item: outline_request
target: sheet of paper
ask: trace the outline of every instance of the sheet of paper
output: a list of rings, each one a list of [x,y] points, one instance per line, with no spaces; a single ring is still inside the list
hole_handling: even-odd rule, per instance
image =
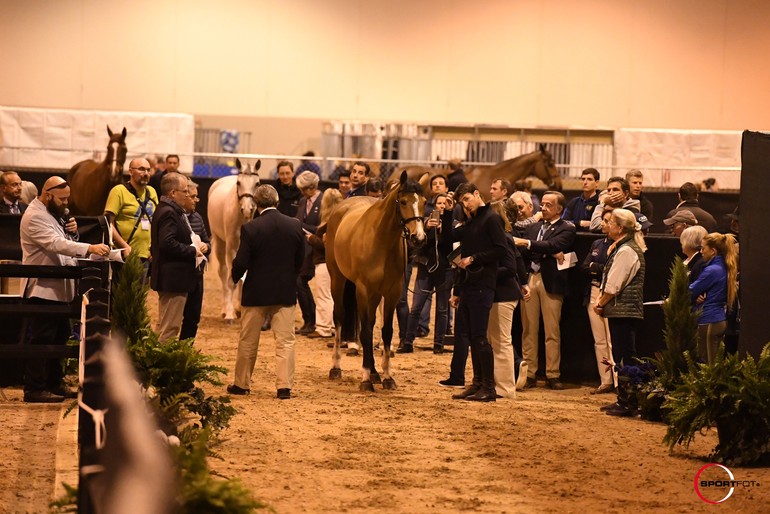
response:
[[[557,270],[563,270],[574,267],[577,263],[578,260],[575,252],[570,252],[566,254],[565,253],[563,262],[561,264],[557,263]]]
[[[192,233],[191,236],[192,242],[191,246],[193,246],[199,250],[204,244],[198,234]],[[196,256],[196,260],[195,267],[198,268],[204,263],[207,263],[207,259],[205,255]]]
[[[104,260],[114,261],[122,263],[124,262],[121,249],[112,249],[107,257],[94,254],[89,254],[89,260],[98,261],[106,261]]]

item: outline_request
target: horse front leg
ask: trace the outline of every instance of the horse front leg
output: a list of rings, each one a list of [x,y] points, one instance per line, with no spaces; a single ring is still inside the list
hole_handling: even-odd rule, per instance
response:
[[[382,366],[384,379],[382,381],[383,389],[394,390],[397,386],[391,374],[391,345],[393,333],[393,320],[395,308],[400,296],[400,293],[393,296],[392,294],[385,298],[384,303],[384,316],[382,328],[383,353],[382,362]]]
[[[334,301],[333,316],[335,327],[335,338],[332,356],[332,366],[329,372],[329,380],[337,380],[342,378],[341,363],[341,358],[342,326],[342,321],[344,317],[343,288],[339,286],[339,281],[332,280],[332,296]]]
[[[374,392],[373,383],[379,383],[381,379],[375,368],[373,348],[373,328],[375,323],[376,309],[379,302],[379,298],[367,298],[363,291],[359,291],[357,298],[359,308],[360,328],[360,340],[363,351],[362,381],[360,385],[360,390],[366,392]]]
[[[217,261],[217,270],[221,284],[222,292],[222,306],[221,315],[227,324],[232,324],[234,320],[234,316],[232,312],[232,288],[233,288],[230,269],[232,264],[228,264],[228,254],[225,241],[215,236],[212,240],[213,251]]]

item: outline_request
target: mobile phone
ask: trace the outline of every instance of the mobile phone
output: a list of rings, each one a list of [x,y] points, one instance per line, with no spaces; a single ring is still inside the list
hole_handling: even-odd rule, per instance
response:
[[[431,213],[430,215],[431,219],[436,220],[438,221],[440,218],[440,214],[438,210],[436,209],[434,209]]]

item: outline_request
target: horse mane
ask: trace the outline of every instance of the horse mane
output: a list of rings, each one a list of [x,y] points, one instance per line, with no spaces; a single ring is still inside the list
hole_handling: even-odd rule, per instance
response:
[[[321,224],[326,223],[334,207],[343,200],[342,193],[337,189],[331,188],[324,191],[321,201],[320,218]]]

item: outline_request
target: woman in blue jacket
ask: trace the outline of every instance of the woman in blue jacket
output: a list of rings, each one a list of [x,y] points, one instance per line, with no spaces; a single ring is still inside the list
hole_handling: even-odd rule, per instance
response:
[[[701,359],[705,358],[710,365],[724,336],[727,325],[726,318],[728,306],[732,306],[737,294],[738,253],[735,238],[730,234],[710,233],[703,238],[701,252],[706,264],[697,280],[690,285],[690,292],[699,302],[703,299],[698,322],[698,352]]]

